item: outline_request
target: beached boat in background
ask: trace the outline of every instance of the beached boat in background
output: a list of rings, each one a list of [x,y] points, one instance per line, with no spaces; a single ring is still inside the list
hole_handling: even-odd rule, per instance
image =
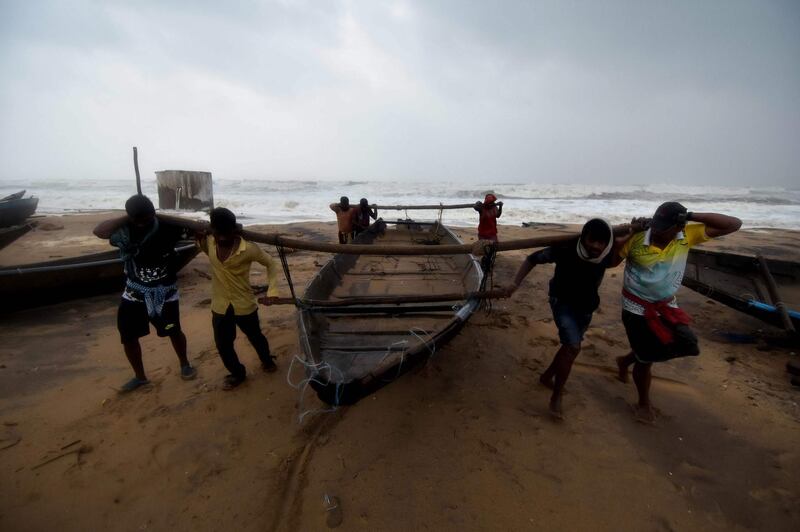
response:
[[[35,222],[3,228],[0,228],[0,249],[4,248],[31,230],[36,224]]]
[[[304,352],[308,378],[321,399],[330,404],[351,404],[395,379],[407,370],[430,356],[461,329],[479,304],[479,299],[452,294],[468,294],[479,290],[483,276],[479,262],[470,254],[414,256],[337,254],[325,264],[309,284],[303,296],[304,305],[298,312],[300,343]],[[387,224],[380,219],[356,238],[354,243],[398,246],[423,244],[432,245],[460,244],[458,237],[442,224],[407,221]]]
[[[723,252],[698,249],[692,249],[689,255],[688,262],[683,280],[684,285],[712,299],[778,327],[787,328],[786,319],[779,308],[775,295],[784,303],[789,319],[796,330],[800,330],[800,264],[795,262],[741,255]],[[769,276],[775,281],[771,290]]]
[[[0,267],[0,312],[5,312],[121,290],[124,284],[123,264],[118,249],[82,256],[17,266]],[[199,250],[193,241],[183,241],[176,246],[178,269],[182,268],[196,256]]]
[[[33,197],[29,198],[23,198],[25,190],[0,198],[0,228],[2,228],[20,225],[29,217],[34,214],[38,205],[38,198]]]

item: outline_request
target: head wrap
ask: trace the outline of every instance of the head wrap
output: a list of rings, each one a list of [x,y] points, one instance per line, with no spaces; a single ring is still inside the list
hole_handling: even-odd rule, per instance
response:
[[[613,229],[609,222],[601,218],[596,218],[588,221],[584,226],[581,236],[578,240],[577,247],[577,253],[580,258],[585,261],[596,264],[601,262],[610,252],[614,242],[613,233]],[[583,245],[583,239],[586,233],[586,227],[591,223],[595,221],[596,219],[607,226],[609,231],[609,238],[607,246],[599,256],[593,259]]]

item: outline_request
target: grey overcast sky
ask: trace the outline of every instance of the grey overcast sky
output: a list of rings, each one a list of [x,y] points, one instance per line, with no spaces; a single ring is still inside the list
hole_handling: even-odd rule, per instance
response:
[[[336,1],[0,0],[0,180],[131,176],[130,147],[138,145],[144,169],[207,169],[222,177],[289,179],[355,179],[624,184],[666,183],[798,186],[800,180],[800,4],[797,0],[583,1]]]

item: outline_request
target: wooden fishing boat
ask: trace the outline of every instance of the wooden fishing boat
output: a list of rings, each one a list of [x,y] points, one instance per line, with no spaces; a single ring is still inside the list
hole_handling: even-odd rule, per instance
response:
[[[0,198],[0,202],[8,201],[12,200],[21,199],[24,195],[26,191],[27,190],[23,190],[6,196],[2,198]]]
[[[123,264],[117,249],[88,255],[24,265],[0,267],[0,313],[83,297],[121,290],[124,284]],[[182,268],[196,256],[199,250],[193,241],[182,241],[176,247],[178,269]]]
[[[13,226],[22,224],[29,216],[33,215],[37,208],[39,199],[34,197],[28,198],[17,197],[19,193],[7,197],[0,202],[0,228]]]
[[[308,381],[323,401],[333,405],[351,404],[395,379],[409,369],[432,355],[461,329],[479,304],[479,299],[465,295],[480,290],[483,274],[478,260],[470,254],[413,256],[409,255],[360,255],[338,254],[322,267],[306,288],[298,314],[300,342],[304,352]],[[387,224],[380,219],[355,239],[354,243],[388,246],[461,244],[459,238],[446,227],[435,222],[430,223],[407,221]]]
[[[762,259],[758,257],[698,249],[692,249],[689,254],[688,262],[683,280],[684,285],[712,299],[778,327],[789,328],[778,304],[782,299],[788,317],[795,329],[800,330],[800,263],[773,259]],[[775,281],[770,283],[769,276]]]
[[[0,249],[4,248],[31,230],[36,224],[34,222],[26,224],[13,226],[10,227],[0,228]]]

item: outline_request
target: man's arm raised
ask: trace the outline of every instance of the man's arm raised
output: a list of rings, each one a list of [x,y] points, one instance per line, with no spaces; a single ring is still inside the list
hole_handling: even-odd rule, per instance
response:
[[[98,224],[93,230],[93,234],[99,238],[107,240],[110,239],[113,234],[128,221],[128,215],[104,221]]]
[[[705,227],[706,235],[710,238],[714,238],[726,235],[735,232],[741,228],[742,222],[739,218],[717,213],[688,213],[687,221],[692,221],[702,223],[707,227]]]

